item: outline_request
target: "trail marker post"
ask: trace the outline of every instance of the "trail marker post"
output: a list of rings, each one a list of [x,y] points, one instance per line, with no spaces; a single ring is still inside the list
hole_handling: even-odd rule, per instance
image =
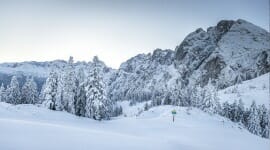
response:
[[[174,118],[176,114],[177,113],[175,109],[173,111],[172,109],[172,113],[171,111],[173,118],[173,123],[175,119]]]

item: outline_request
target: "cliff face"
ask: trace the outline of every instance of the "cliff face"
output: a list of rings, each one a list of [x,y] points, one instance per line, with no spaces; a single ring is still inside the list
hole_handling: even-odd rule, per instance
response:
[[[216,83],[219,88],[224,88],[226,87],[242,81],[254,78],[270,71],[270,45],[269,32],[244,20],[230,21],[223,20],[218,23],[217,26],[208,28],[206,31],[199,29],[188,35],[180,45],[176,49],[176,66],[184,65],[188,68],[186,80],[190,83],[196,83],[202,86],[206,85],[211,79],[211,82]]]

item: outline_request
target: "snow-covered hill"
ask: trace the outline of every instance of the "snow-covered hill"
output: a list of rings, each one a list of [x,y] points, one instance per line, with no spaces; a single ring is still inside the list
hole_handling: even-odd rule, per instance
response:
[[[267,106],[269,106],[270,100],[269,88],[270,78],[270,73],[268,73],[253,79],[245,81],[241,83],[227,88],[219,91],[219,94],[218,94],[221,101],[222,102],[229,101],[227,102],[233,103],[235,99],[236,100],[242,99],[245,105],[249,107],[251,105],[252,101],[255,101],[256,103],[261,105],[264,104]]]
[[[75,149],[86,150],[90,149],[101,150],[109,149],[113,150],[120,149],[136,149],[147,150],[151,149],[160,150],[177,150],[181,149],[188,150],[240,150],[238,149],[252,150],[256,149],[265,150],[269,148],[269,140],[261,138],[250,133],[237,124],[233,123],[222,117],[205,113],[197,109],[188,110],[184,107],[162,106],[152,108],[148,111],[142,112],[139,116],[127,117],[121,116],[108,121],[96,121],[87,118],[75,116],[65,112],[54,111],[32,105],[18,105],[16,106],[1,102],[0,107],[0,149],[7,150],[27,150],[31,149],[48,150],[46,149],[57,150],[61,149],[70,150]],[[171,109],[177,109],[176,122],[172,122]],[[134,106],[124,108],[133,110],[135,115],[135,110]],[[141,104],[138,108],[142,108]]]

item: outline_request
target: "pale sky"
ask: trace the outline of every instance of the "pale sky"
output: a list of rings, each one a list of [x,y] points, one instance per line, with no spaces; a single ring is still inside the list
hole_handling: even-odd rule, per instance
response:
[[[90,61],[94,55],[98,55],[107,65],[114,68],[118,68],[121,63],[138,54],[152,52],[155,48],[169,49],[173,49],[180,44],[186,35],[191,32],[200,27],[205,29],[210,26],[214,26],[219,20],[226,19],[236,19],[240,18],[251,22],[269,31],[269,4],[268,0],[170,0],[90,0],[38,0],[29,1],[19,0],[15,1],[11,0],[0,0],[0,62],[42,61],[46,61],[58,59],[63,59],[67,60],[69,56],[74,56],[75,61]]]

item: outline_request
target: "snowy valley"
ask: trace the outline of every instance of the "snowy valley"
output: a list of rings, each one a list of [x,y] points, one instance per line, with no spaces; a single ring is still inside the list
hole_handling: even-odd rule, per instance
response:
[[[119,69],[113,69],[109,67],[96,56],[90,62],[75,62],[71,56],[68,61],[58,60],[47,62],[0,63],[0,149],[6,150],[53,149],[102,149],[134,149],[177,150],[181,149],[188,150],[237,150],[241,149],[250,150],[258,149],[265,150],[269,148],[270,108],[270,96],[269,92],[270,74],[270,34],[265,30],[247,21],[240,19],[235,21],[231,20],[222,20],[215,26],[209,27],[206,31],[200,28],[190,34],[173,50],[168,49],[164,50],[156,49],[150,54],[139,54],[122,63]],[[173,110],[177,113],[173,123],[172,114]]]

